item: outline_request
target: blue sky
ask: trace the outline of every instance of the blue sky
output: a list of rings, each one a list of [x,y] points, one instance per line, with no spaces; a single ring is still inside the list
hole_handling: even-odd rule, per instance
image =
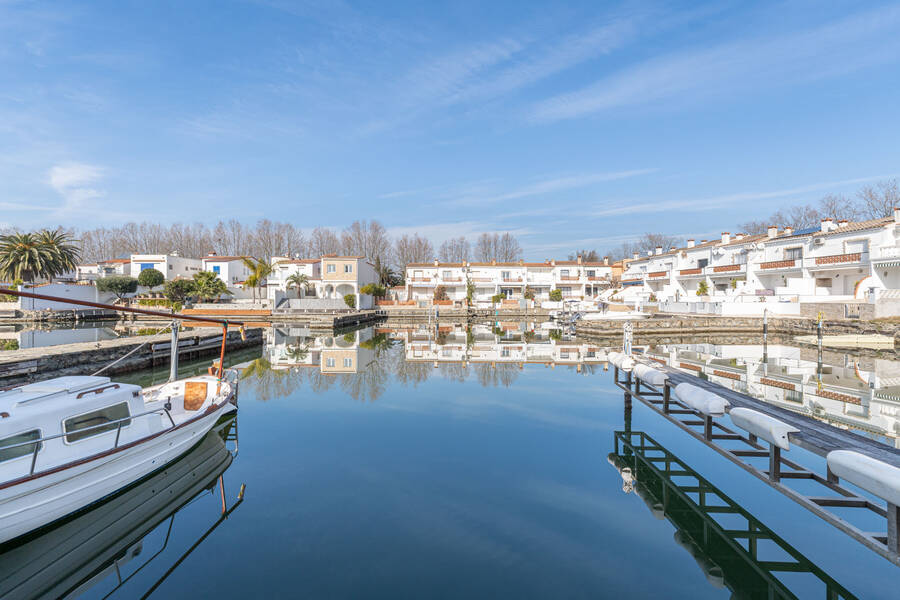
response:
[[[900,5],[852,2],[702,3],[350,2],[300,1],[36,2],[0,0],[0,226],[99,226],[134,221],[288,220],[302,227],[342,227],[359,218],[379,218],[393,233],[421,232],[438,243],[446,237],[508,230],[517,233],[529,259],[562,256],[579,247],[605,249],[648,230],[704,238],[794,203],[814,201],[826,193],[851,193],[866,182],[900,174]]]

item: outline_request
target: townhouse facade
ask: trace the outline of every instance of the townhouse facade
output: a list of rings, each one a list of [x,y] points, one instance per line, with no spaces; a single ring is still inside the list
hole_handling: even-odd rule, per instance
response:
[[[76,266],[75,275],[75,279],[79,281],[92,280],[104,277],[113,276],[131,276],[131,258],[118,258],[98,262],[98,263],[85,264]]]
[[[362,293],[361,289],[367,285],[378,283],[379,279],[374,267],[364,256],[348,256],[326,255],[316,259],[309,259],[282,257],[273,257],[271,261],[273,270],[266,283],[268,297],[277,306],[284,300],[311,300],[306,304],[314,304],[311,299],[329,300],[334,307],[346,307],[344,298],[349,295],[355,298],[355,307],[365,309],[374,307],[374,300],[372,296]],[[291,275],[305,275],[308,281],[308,287],[302,288],[292,285]],[[330,303],[319,303],[323,309]]]
[[[542,262],[474,262],[444,263],[437,261],[429,263],[412,263],[407,265],[405,275],[408,300],[420,302],[434,300],[438,288],[443,288],[448,300],[455,303],[466,301],[471,288],[473,304],[490,303],[495,296],[501,296],[508,300],[522,300],[531,295],[537,301],[548,301],[552,290],[559,290],[564,298],[588,300],[598,297],[601,292],[610,288],[613,283],[613,269],[608,260],[600,262],[586,262],[579,259],[572,261],[549,260]]]
[[[891,217],[858,222],[838,221],[824,218],[818,226],[798,231],[788,228],[769,227],[765,234],[753,235],[722,233],[720,239],[695,241],[690,239],[684,247],[665,250],[659,247],[643,256],[634,256],[626,262],[621,280],[622,290],[618,297],[628,302],[659,302],[663,304],[692,304],[708,302],[776,304],[814,302],[875,302],[880,296],[891,297],[893,290],[900,290],[900,209]],[[782,312],[800,312],[781,306]]]

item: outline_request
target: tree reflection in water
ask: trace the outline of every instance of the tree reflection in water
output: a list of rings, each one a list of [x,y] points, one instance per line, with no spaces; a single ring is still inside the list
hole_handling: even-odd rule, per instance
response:
[[[505,387],[509,387],[517,380],[520,370],[520,365],[517,363],[476,363],[475,369],[479,383],[485,387],[497,387],[499,384]]]

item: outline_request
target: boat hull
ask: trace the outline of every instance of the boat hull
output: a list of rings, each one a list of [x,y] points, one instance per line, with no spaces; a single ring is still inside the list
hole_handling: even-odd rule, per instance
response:
[[[190,421],[126,448],[39,476],[0,490],[0,543],[6,542],[63,518],[111,495],[176,460],[200,441],[222,415],[235,410],[235,406],[226,399],[205,413]]]

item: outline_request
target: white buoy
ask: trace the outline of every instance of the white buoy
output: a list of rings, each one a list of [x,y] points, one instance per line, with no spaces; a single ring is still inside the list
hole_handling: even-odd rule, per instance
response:
[[[790,450],[789,434],[799,432],[800,430],[766,414],[747,408],[737,407],[728,412],[732,422],[738,427],[784,450]]]

